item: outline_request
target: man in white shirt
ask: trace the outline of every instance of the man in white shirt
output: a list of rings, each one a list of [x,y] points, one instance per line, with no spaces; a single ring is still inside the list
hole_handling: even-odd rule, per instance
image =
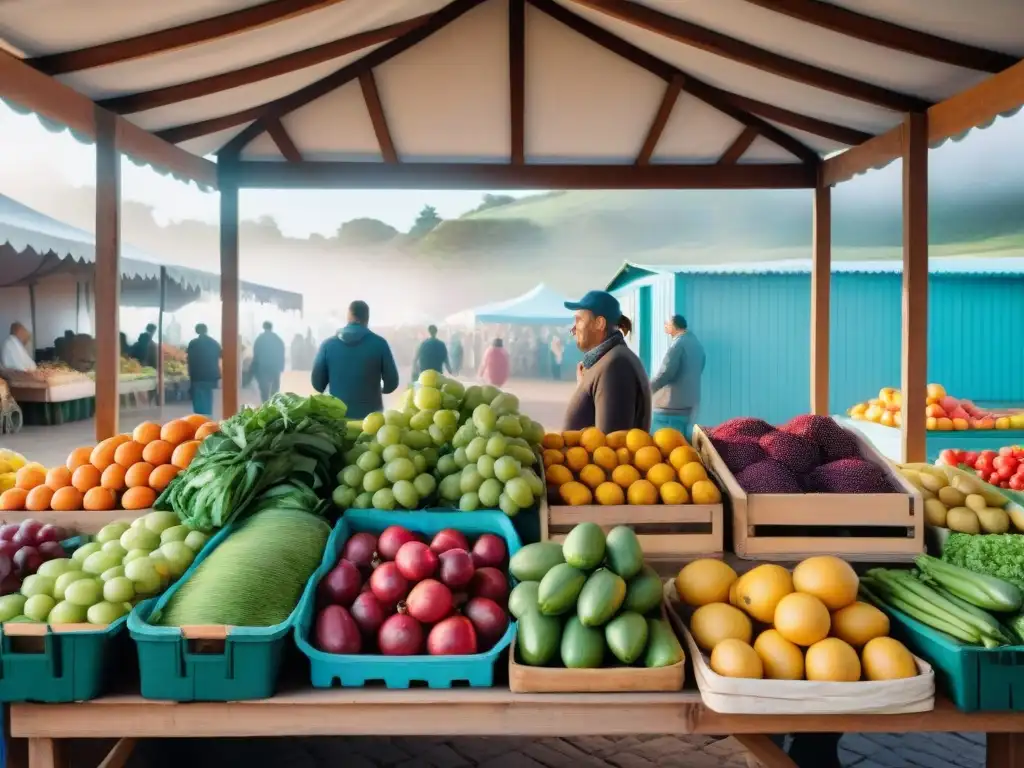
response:
[[[10,334],[0,348],[0,368],[10,370],[27,371],[36,370],[36,363],[26,347],[31,337],[27,329],[20,322],[13,322],[10,328]]]

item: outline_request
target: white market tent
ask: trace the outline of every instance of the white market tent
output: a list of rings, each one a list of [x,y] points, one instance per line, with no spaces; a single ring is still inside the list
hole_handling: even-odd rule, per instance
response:
[[[541,283],[523,295],[511,299],[456,313],[446,318],[445,325],[463,327],[480,324],[525,325],[552,325],[572,322],[573,312],[564,307],[567,298]]]

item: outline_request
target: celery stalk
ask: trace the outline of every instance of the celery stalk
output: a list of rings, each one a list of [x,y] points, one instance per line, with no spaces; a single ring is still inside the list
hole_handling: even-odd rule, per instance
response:
[[[1024,597],[1017,586],[991,576],[977,573],[926,555],[922,555],[915,559],[915,564],[932,579],[955,595],[981,609],[999,612],[1015,612],[1021,609]]]
[[[953,637],[966,643],[977,645],[982,643],[979,635],[964,631],[961,627],[941,620],[932,615],[918,611],[914,606],[908,604],[896,597],[890,596],[887,601],[889,605],[923,624]]]
[[[958,627],[962,633],[977,639],[983,634],[978,627],[966,621],[955,612],[941,607],[942,598],[933,591],[899,571],[889,571],[875,569],[868,572],[878,580],[885,590],[887,601],[891,598],[898,599],[905,604],[913,606],[918,613],[930,616],[941,622]]]
[[[958,623],[966,625],[974,629],[983,637],[989,637],[1001,644],[1005,643],[1005,638],[998,625],[993,626],[991,618],[987,616],[983,619],[968,611],[962,610],[960,606],[948,600],[936,590],[921,582],[904,572],[895,571],[890,575],[905,588],[936,607],[940,612],[940,616],[945,614],[950,622],[955,618]]]

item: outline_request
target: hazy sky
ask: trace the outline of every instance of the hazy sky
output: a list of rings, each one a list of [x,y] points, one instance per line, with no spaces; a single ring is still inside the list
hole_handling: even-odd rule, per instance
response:
[[[358,190],[243,190],[241,195],[242,217],[252,219],[272,214],[286,235],[305,238],[315,231],[325,235],[334,234],[341,222],[362,217],[377,218],[407,232],[424,204],[434,205],[442,218],[455,218],[478,205],[483,195],[482,191]],[[93,146],[79,142],[66,131],[55,133],[46,130],[35,116],[18,114],[0,101],[0,190],[17,196],[19,179],[38,178],[41,173],[57,182],[93,186],[95,177],[95,159]],[[153,205],[159,224],[171,220],[194,219],[217,223],[219,214],[218,197],[126,161],[122,173],[122,193],[125,198]],[[527,194],[522,192],[497,193],[518,195]]]

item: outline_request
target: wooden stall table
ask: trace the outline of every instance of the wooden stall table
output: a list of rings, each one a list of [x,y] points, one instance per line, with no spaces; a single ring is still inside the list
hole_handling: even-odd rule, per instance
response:
[[[948,700],[938,697],[934,712],[899,715],[720,715],[705,708],[697,692],[646,694],[514,694],[503,688],[480,690],[307,689],[287,691],[271,699],[247,702],[182,704],[147,700],[135,695],[116,695],[74,704],[14,704],[10,706],[10,736],[28,739],[29,768],[63,767],[61,741],[69,739],[118,739],[104,766],[114,768],[124,764],[137,738],[197,738],[291,736],[478,736],[568,737],[597,735],[676,734],[733,735],[767,768],[792,768],[795,764],[767,738],[769,734],[828,732],[984,732],[988,734],[987,768],[1020,768],[1024,763],[1024,712],[959,713]]]

